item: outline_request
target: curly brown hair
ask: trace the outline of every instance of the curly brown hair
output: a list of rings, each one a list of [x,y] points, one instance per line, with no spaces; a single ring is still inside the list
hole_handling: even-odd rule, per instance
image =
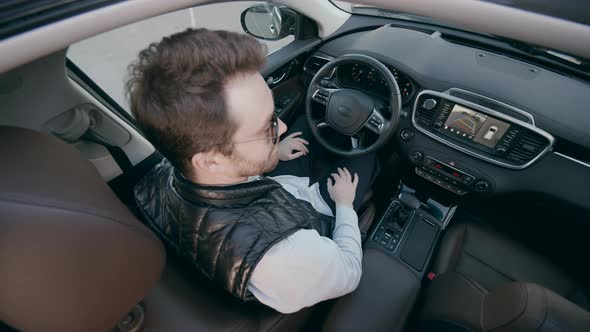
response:
[[[259,71],[266,58],[266,47],[247,35],[224,31],[211,31],[204,29],[188,29],[165,38],[158,42],[139,52],[139,59],[129,66],[129,78],[126,84],[126,90],[131,106],[131,111],[148,140],[177,168],[186,175],[191,175],[191,158],[196,153],[217,150],[225,155],[231,155],[233,146],[229,143],[238,125],[229,118],[224,93],[224,84],[237,74]]]

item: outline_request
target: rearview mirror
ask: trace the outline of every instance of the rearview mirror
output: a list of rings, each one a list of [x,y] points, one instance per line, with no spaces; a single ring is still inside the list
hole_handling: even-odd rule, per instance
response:
[[[268,40],[278,40],[295,33],[295,29],[297,13],[283,6],[267,4],[259,4],[251,7],[242,12],[241,19],[242,28],[247,33],[257,38]]]

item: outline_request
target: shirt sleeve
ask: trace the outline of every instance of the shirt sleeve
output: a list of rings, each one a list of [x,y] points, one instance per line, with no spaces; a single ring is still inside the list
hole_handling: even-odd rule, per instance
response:
[[[362,251],[360,233],[357,214],[351,207],[336,205],[336,223],[332,239],[322,237],[314,230],[300,230],[274,245],[263,257],[256,267],[251,277],[248,289],[260,302],[282,313],[292,313],[322,301],[342,296],[355,290],[360,280],[361,275]]]

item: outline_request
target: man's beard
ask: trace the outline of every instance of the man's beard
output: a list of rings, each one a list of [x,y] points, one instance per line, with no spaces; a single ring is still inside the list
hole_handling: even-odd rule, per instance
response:
[[[267,159],[259,161],[253,161],[248,159],[241,155],[235,150],[231,157],[232,162],[234,162],[238,165],[237,170],[239,176],[250,176],[261,175],[267,173],[271,171],[277,166],[279,161],[277,148],[273,148]]]

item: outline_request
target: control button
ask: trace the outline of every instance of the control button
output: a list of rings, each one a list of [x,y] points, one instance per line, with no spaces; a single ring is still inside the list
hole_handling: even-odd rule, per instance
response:
[[[436,107],[437,103],[436,100],[432,99],[428,99],[423,102],[422,107],[428,110],[430,110]]]
[[[413,137],[414,133],[412,130],[407,129],[403,129],[400,134],[401,139],[404,140],[408,140]]]
[[[410,158],[415,161],[419,161],[422,160],[423,156],[424,155],[420,152],[418,151],[414,151],[410,153]]]
[[[466,191],[459,188],[454,188],[453,192],[459,195],[462,195],[466,193]]]
[[[485,191],[489,188],[489,184],[486,181],[480,180],[475,184],[475,189],[480,192],[484,192]]]
[[[328,80],[322,79],[320,82],[320,86],[327,88],[338,88],[338,85]]]
[[[507,149],[505,147],[501,146],[495,149],[496,153],[501,154],[503,154],[507,152]]]

